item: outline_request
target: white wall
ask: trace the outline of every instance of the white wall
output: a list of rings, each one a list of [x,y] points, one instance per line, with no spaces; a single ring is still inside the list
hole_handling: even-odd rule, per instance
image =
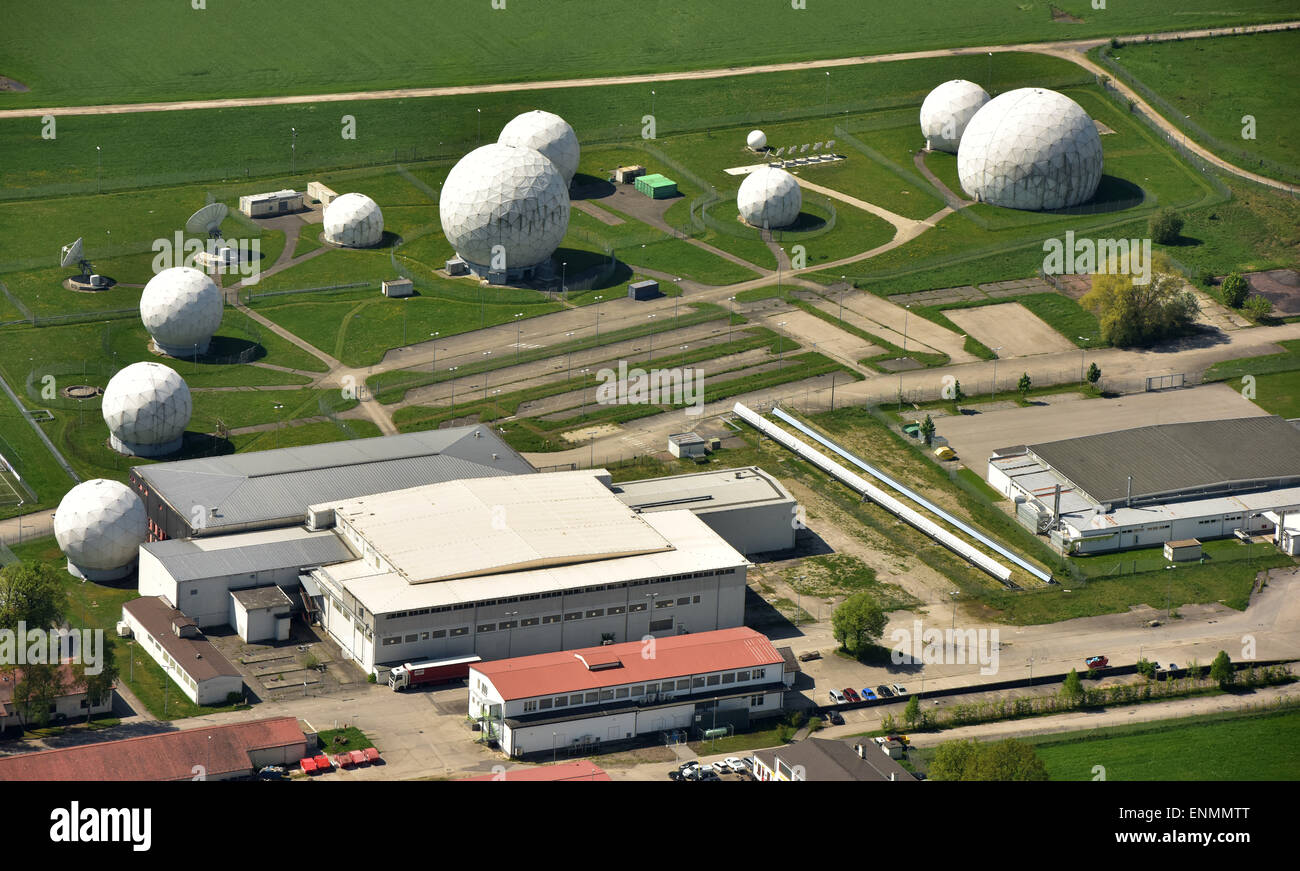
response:
[[[203,681],[193,681],[174,661],[169,662],[169,656],[161,645],[133,615],[124,610],[123,618],[131,628],[132,634],[140,648],[146,651],[193,702],[202,705],[224,704],[228,695],[233,692],[242,694],[244,687],[242,676],[219,676]]]

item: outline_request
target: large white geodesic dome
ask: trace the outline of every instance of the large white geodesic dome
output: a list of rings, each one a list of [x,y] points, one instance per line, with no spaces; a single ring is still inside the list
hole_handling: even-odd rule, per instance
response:
[[[1077,103],[1060,93],[1040,88],[1022,88],[1002,94],[983,105],[967,125],[958,154],[958,169],[962,188],[979,201],[1010,208],[1038,210],[1065,208],[1085,202],[1094,195],[1103,173],[1103,150],[1099,134],[1091,118]]]
[[[742,219],[751,226],[768,229],[785,227],[795,222],[802,207],[801,188],[792,174],[780,168],[768,166],[750,172],[740,186],[737,196],[737,205]]]
[[[580,163],[580,146],[573,128],[560,116],[541,110],[534,110],[518,115],[504,126],[498,138],[498,144],[535,149],[553,162],[560,173],[566,186],[572,182]]]
[[[147,520],[145,505],[136,493],[121,483],[104,479],[94,479],[79,484],[67,493],[58,506],[53,523],[57,543],[67,558],[69,571],[76,576],[97,581],[114,580],[128,575],[135,564],[139,546],[147,539]]]
[[[111,435],[111,446],[125,455],[152,457],[172,453],[182,446],[183,434],[192,414],[192,397],[186,382],[174,369],[155,362],[139,362],[123,368],[109,381],[103,396],[102,413]]]
[[[750,132],[747,137],[747,145],[751,150],[758,151],[764,149],[767,144],[767,138],[765,134],[762,130],[755,129]]]
[[[990,100],[990,95],[980,86],[972,82],[960,79],[947,81],[933,89],[923,101],[920,111],[920,126],[930,148],[956,154],[963,134],[970,120],[981,107]]]
[[[567,232],[570,210],[567,186],[555,164],[534,149],[492,143],[471,151],[453,167],[442,188],[439,205],[441,224],[448,241],[477,274],[500,272],[501,261],[494,263],[494,247],[499,246],[507,272],[514,274],[547,261]]]
[[[223,313],[223,298],[220,290],[207,275],[196,269],[182,266],[162,270],[146,284],[139,303],[142,320],[158,348],[171,356],[183,357],[207,351],[211,337],[220,326]]]
[[[330,244],[353,248],[368,248],[379,244],[383,236],[383,217],[381,209],[373,199],[361,193],[348,193],[335,198],[324,210],[323,237]]]

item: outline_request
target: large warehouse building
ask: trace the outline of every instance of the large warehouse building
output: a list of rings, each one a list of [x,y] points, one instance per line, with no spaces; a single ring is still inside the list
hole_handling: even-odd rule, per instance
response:
[[[302,524],[306,506],[327,500],[349,498],[456,479],[533,473],[534,469],[487,426],[469,426],[393,436],[370,438],[133,467],[128,481],[145,502],[151,541],[216,535]]]
[[[657,732],[686,731],[693,739],[712,729],[747,728],[752,720],[781,714],[784,689],[783,657],[766,637],[751,629],[740,627],[657,639],[653,644],[637,641],[479,663],[470,668],[469,716],[483,721],[508,756],[591,752]]]
[[[988,464],[988,483],[1016,503],[1018,517],[1026,526],[1051,535],[1053,546],[1078,553],[1093,553],[1159,545],[1172,540],[1206,539],[1230,536],[1240,529],[1253,534],[1274,531],[1275,522],[1265,515],[1300,510],[1300,430],[1280,417],[1268,416],[1150,426],[1041,444],[1010,447],[995,451]]]
[[[589,470],[464,480],[315,505],[309,511],[309,528],[335,528],[358,558],[313,570],[309,576],[322,592],[323,625],[345,653],[369,671],[379,664],[477,654],[487,660],[596,645],[646,636],[708,631],[743,624],[747,560],[688,509],[637,514],[610,491],[608,472]]]

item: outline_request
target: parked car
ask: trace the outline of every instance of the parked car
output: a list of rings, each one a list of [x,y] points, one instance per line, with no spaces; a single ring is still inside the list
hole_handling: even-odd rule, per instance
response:
[[[848,700],[855,703],[861,701],[861,700],[856,691],[850,687],[845,687],[842,692]]]
[[[901,697],[907,695],[906,689],[901,685],[897,683],[893,683],[891,687],[897,696]]]
[[[841,714],[837,710],[831,709],[826,712],[826,721],[832,725],[844,725],[844,720]]]
[[[1108,658],[1103,655],[1089,656],[1085,660],[1085,665],[1090,669],[1097,669],[1106,667],[1108,664]]]
[[[736,757],[727,757],[724,761],[729,770],[734,773],[744,774],[748,771],[742,760]]]
[[[870,687],[864,687],[861,693],[862,700],[877,700],[877,695]]]
[[[1176,663],[1171,662],[1169,665],[1169,671],[1175,671],[1179,668]]]
[[[695,779],[698,781],[720,781],[721,779],[717,772],[712,767],[700,769],[700,772]]]
[[[847,700],[844,694],[840,690],[832,689],[828,692],[833,703],[838,704],[844,704]]]
[[[668,776],[671,781],[678,782],[683,782],[685,779],[681,771],[674,769],[668,772]]]
[[[799,655],[798,659],[803,662],[807,662],[821,659],[821,655],[820,651],[810,651]]]
[[[882,699],[894,697],[893,691],[886,685],[881,685],[876,688],[877,695]]]

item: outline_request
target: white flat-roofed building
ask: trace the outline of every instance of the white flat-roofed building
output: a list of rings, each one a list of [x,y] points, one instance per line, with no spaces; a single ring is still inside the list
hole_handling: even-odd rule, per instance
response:
[[[312,506],[311,516],[328,519],[359,558],[313,571],[324,600],[323,624],[344,651],[369,671],[378,664],[476,654],[487,660],[659,636],[739,626],[743,621],[747,560],[689,510],[637,514],[609,491],[607,471],[589,470],[450,482]]]
[[[247,217],[256,218],[268,217],[300,211],[304,208],[303,193],[290,189],[242,196],[239,201],[239,211]]]
[[[794,547],[799,518],[797,501],[777,479],[757,467],[745,467],[626,482],[612,485],[613,491],[623,503],[642,514],[688,509],[738,551],[745,554],[786,550]]]
[[[509,756],[587,753],[647,735],[680,730],[697,739],[708,729],[748,727],[752,719],[780,715],[783,701],[783,657],[763,635],[745,626],[721,630],[477,663],[470,670],[469,716],[481,720]]]

